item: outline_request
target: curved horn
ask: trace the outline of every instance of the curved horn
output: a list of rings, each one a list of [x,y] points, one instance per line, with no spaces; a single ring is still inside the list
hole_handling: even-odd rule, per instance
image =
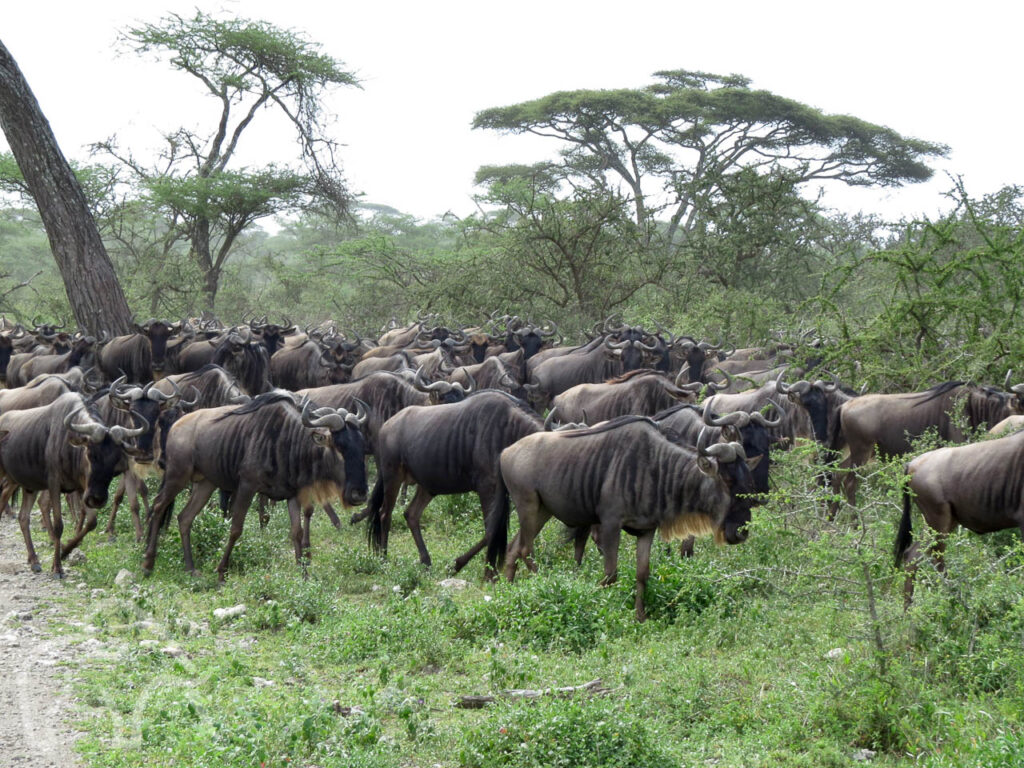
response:
[[[370,411],[370,407],[363,401],[358,398],[353,398],[356,405],[356,411],[354,414],[350,412],[345,420],[361,428],[368,420]]]
[[[725,426],[736,426],[740,428],[747,426],[751,420],[751,414],[742,411],[738,411],[726,414],[719,417],[714,417],[712,411],[712,402],[710,399],[705,402],[705,406],[702,413],[703,420],[705,425],[718,427]]]
[[[307,396],[303,402],[301,414],[302,422],[307,427],[313,428],[324,426],[333,431],[342,430],[345,425],[345,417],[338,412],[334,412],[325,414],[316,418],[312,418],[310,414],[310,408],[312,403]]]
[[[787,386],[782,380],[788,367],[781,370],[776,380],[776,389],[777,393],[785,395],[789,393],[791,387]]]
[[[614,342],[609,338],[605,340],[605,346],[610,349],[622,349],[630,345],[631,341]]]
[[[838,380],[834,374],[829,374],[832,379],[831,383],[827,384],[822,380],[816,380],[813,386],[817,386],[827,393],[831,393],[836,391],[840,385]]]
[[[732,387],[732,378],[727,371],[720,369],[715,369],[724,376],[725,376],[726,380],[724,384],[719,384],[709,381],[706,386],[709,391],[713,394],[725,389]]]
[[[549,325],[551,329],[550,331],[546,331],[542,328],[538,328],[537,331],[540,336],[546,338],[554,336],[558,333],[558,328],[556,324],[552,321],[548,321],[546,325]]]
[[[554,406],[549,412],[547,416],[544,421],[543,427],[545,431],[553,431],[555,422],[554,417],[557,410],[557,406]]]
[[[119,445],[122,445],[125,439],[138,436],[150,430],[150,424],[141,414],[135,413],[134,415],[142,422],[143,426],[138,428],[129,428],[119,425],[115,425],[109,428],[109,433],[113,441]]]
[[[107,428],[102,424],[94,422],[87,424],[76,424],[71,422],[80,411],[84,410],[84,406],[80,406],[65,417],[63,421],[65,427],[75,432],[89,436],[90,440],[95,443],[101,441],[107,432]]]
[[[769,398],[768,401],[775,409],[776,413],[779,414],[777,419],[771,420],[767,418],[764,414],[759,411],[750,414],[751,421],[767,428],[775,428],[780,426],[784,420],[785,416],[785,412],[779,404]]]

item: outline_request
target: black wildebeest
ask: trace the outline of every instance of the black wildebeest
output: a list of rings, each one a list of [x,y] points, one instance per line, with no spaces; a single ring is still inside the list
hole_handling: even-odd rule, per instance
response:
[[[506,578],[513,581],[520,557],[533,570],[537,570],[530,557],[537,534],[552,515],[575,530],[598,526],[605,573],[602,585],[612,584],[617,578],[618,551],[622,529],[637,537],[636,620],[646,619],[643,596],[650,569],[649,558],[655,531],[668,540],[712,532],[717,540],[732,544],[744,541],[751,514],[753,483],[746,457],[738,442],[707,446],[705,435],[694,450],[668,441],[654,422],[644,417],[623,417],[589,429],[529,435],[503,451],[500,462],[503,485],[516,508],[521,529],[507,549]],[[488,524],[488,558],[497,557],[506,537],[509,512],[507,498],[503,492]]]
[[[1013,414],[1021,412],[1021,398],[1024,393],[1024,384],[1018,384],[1009,392],[959,381],[938,384],[925,392],[894,394],[869,394],[858,397],[843,405],[839,411],[840,429],[851,453],[840,465],[842,472],[837,485],[842,487],[850,504],[855,503],[858,480],[854,470],[868,461],[876,450],[884,457],[895,457],[911,451],[911,440],[921,437],[929,428],[936,428],[941,439],[959,443],[967,439],[960,422],[973,430],[984,424],[992,426]]]
[[[896,566],[900,566],[912,544],[911,499],[912,494],[927,524],[937,532],[936,542],[930,550],[940,570],[944,569],[942,558],[946,537],[960,525],[979,535],[1009,528],[1017,528],[1024,537],[1024,432],[1017,432],[1008,436],[967,445],[946,447],[924,453],[910,461],[905,468],[909,478],[903,492],[903,512],[895,546]],[[909,600],[913,583],[908,579],[906,593]]]
[[[304,533],[300,511],[339,497],[347,506],[363,502],[366,496],[365,444],[361,429],[364,416],[334,409],[310,410],[310,404],[300,412],[292,394],[273,390],[247,404],[200,410],[185,415],[169,430],[165,450],[166,466],[163,481],[153,505],[142,566],[144,573],[152,573],[160,531],[167,524],[175,498],[186,486],[193,484],[190,498],[178,516],[186,571],[195,572],[190,539],[191,523],[216,489],[231,493],[231,526],[227,545],[216,572],[223,581],[233,547],[242,533],[245,516],[257,492],[275,500],[288,500],[292,540],[298,562],[308,546],[308,526]]]
[[[49,501],[42,509],[44,523],[54,547],[53,574],[63,576],[62,560],[96,524],[96,510],[106,503],[109,485],[119,466],[123,467],[123,451],[129,449],[124,441],[147,430],[148,424],[133,430],[118,426],[109,427],[101,421],[92,406],[77,393],[66,393],[47,405],[0,415],[0,474],[23,492],[19,521],[25,540],[29,563],[34,571],[41,570],[30,536],[29,513],[39,492],[48,491]],[[62,493],[83,493],[86,512],[85,528],[62,547],[63,523],[60,498]]]
[[[417,492],[404,514],[416,543],[422,564],[430,565],[431,561],[420,530],[420,517],[433,496],[475,491],[479,496],[485,519],[492,510],[500,484],[498,462],[501,451],[521,438],[543,429],[543,422],[527,405],[504,392],[483,390],[458,403],[406,408],[387,421],[380,430],[377,455],[378,475],[369,506],[369,540],[375,551],[386,552],[392,514],[402,482],[417,483]],[[486,536],[454,562],[456,572],[465,566],[487,543]],[[488,563],[493,566],[496,558],[488,557]]]

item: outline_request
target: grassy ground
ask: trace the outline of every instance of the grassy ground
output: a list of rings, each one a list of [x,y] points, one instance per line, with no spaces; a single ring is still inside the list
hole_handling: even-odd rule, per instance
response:
[[[95,535],[85,540],[86,561],[74,570],[83,587],[64,590],[69,630],[99,641],[75,673],[80,701],[80,748],[89,766],[743,766],[848,766],[867,756],[873,765],[1018,766],[1024,762],[1024,611],[1021,549],[1015,535],[956,537],[951,543],[946,580],[923,567],[913,608],[903,612],[902,575],[892,571],[890,552],[898,514],[894,472],[882,467],[869,482],[857,513],[846,511],[835,524],[821,518],[822,499],[802,456],[777,471],[779,493],[759,512],[748,542],[727,548],[700,541],[695,558],[683,560],[665,544],[656,543],[646,625],[633,622],[633,540],[624,541],[618,585],[600,590],[601,559],[592,546],[579,572],[555,522],[549,523],[538,544],[539,573],[511,584],[486,584],[481,560],[469,565],[465,590],[442,588],[446,565],[480,536],[481,525],[476,497],[436,499],[425,514],[424,530],[435,566],[422,568],[399,514],[386,562],[368,553],[362,525],[335,531],[319,513],[314,517],[313,562],[306,580],[290,554],[285,510],[277,507],[264,531],[252,514],[223,588],[213,574],[228,528],[218,512],[207,510],[198,517],[194,539],[200,578],[183,574],[177,532],[167,531],[153,576],[119,588],[113,582],[122,567],[137,572],[141,554],[124,519],[116,543]],[[452,706],[457,697],[522,688],[578,685],[599,677],[612,692],[604,696],[499,702],[477,711]],[[247,612],[233,619],[216,619],[213,610],[243,604]]]

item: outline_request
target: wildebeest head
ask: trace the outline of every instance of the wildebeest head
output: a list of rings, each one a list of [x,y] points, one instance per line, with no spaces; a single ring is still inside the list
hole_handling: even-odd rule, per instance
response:
[[[87,454],[89,467],[85,493],[83,499],[86,506],[95,509],[102,507],[107,501],[110,483],[115,475],[123,453],[133,454],[134,450],[127,441],[150,430],[150,426],[147,422],[135,430],[117,425],[108,427],[91,414],[88,414],[88,421],[76,423],[75,418],[84,410],[83,406],[70,412],[64,419],[64,424],[68,431],[68,439],[71,444],[85,448]]]
[[[530,323],[513,331],[511,335],[515,336],[518,347],[522,348],[524,353],[524,359],[528,359],[537,353],[546,344],[548,339],[558,334],[557,326],[552,322],[548,322],[549,328],[538,327]],[[506,347],[510,351],[516,351],[511,347]]]
[[[171,382],[175,393],[168,395],[156,388],[153,381],[144,387],[124,387],[125,377],[121,377],[111,385],[109,396],[112,404],[120,410],[131,413],[149,425],[164,425],[163,414],[169,410],[175,410],[180,400],[182,409],[187,409],[196,403],[198,395],[190,402],[181,400],[181,393],[175,383]],[[154,461],[154,445],[155,429],[149,429],[136,437],[134,458],[140,464],[148,464]],[[165,434],[169,424],[160,433]],[[176,409],[179,416],[184,410]]]
[[[720,443],[708,446],[707,434],[703,429],[697,442],[698,460],[698,468],[706,475],[717,478],[726,485],[729,491],[730,503],[729,509],[720,526],[721,536],[727,544],[736,544],[745,541],[748,536],[746,526],[750,523],[755,490],[752,469],[760,463],[761,457],[747,459],[742,445],[736,442]]]
[[[168,339],[180,330],[180,324],[170,324],[161,320],[151,319],[140,326],[134,323],[134,330],[149,339],[151,348],[151,362],[152,370],[158,373],[164,371]]]
[[[770,448],[780,440],[768,430],[781,426],[785,414],[779,405],[770,400],[778,416],[773,421],[760,412],[749,413],[742,411],[716,416],[712,412],[712,401],[708,399],[703,411],[703,421],[709,426],[722,428],[723,438],[730,442],[737,442],[741,444],[748,459],[758,458],[758,462],[750,467],[755,493],[764,494],[769,493]]]
[[[360,400],[356,400],[357,412],[352,414],[345,409],[322,408],[313,410],[311,402],[306,398],[302,410],[302,423],[313,430],[313,440],[319,444],[335,450],[343,459],[345,478],[342,501],[351,506],[363,503],[367,497],[367,478],[365,461],[366,443],[362,428],[368,418],[369,407]]]
[[[416,372],[411,382],[419,391],[430,394],[431,402],[435,404],[449,404],[459,402],[465,399],[467,395],[474,390],[471,382],[467,388],[458,382],[452,383],[444,380],[431,383],[424,378],[422,366]]]
[[[605,341],[605,348],[613,351],[621,360],[624,372],[638,369],[645,366],[649,356],[657,349],[656,344],[646,343],[640,338],[629,338],[619,341],[615,341],[609,336]]]
[[[834,392],[839,388],[839,383],[835,379],[830,383],[826,383],[820,379],[813,382],[802,380],[796,382],[792,385],[786,385],[782,380],[784,373],[780,373],[776,381],[776,389],[778,393],[786,395],[790,401],[803,407],[807,412],[811,421],[815,439],[820,443],[827,444],[829,440],[828,420],[829,416],[829,406],[827,394]]]

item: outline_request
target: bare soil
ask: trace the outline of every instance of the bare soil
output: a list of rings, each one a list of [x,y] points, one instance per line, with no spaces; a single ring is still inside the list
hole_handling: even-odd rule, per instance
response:
[[[59,606],[67,585],[52,579],[49,572],[33,573],[26,563],[24,542],[16,520],[6,515],[0,521],[0,765],[39,768],[71,768],[82,764],[73,751],[75,733],[69,722],[74,710],[68,679],[76,647],[54,632],[51,624],[60,617]],[[40,552],[41,560],[47,548],[44,543]]]

